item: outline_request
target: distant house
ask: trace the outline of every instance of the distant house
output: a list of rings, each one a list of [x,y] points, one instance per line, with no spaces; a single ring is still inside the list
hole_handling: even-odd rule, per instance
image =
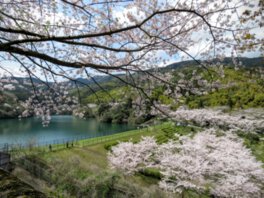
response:
[[[10,154],[4,152],[0,152],[0,168],[5,169],[3,170],[8,170],[9,168],[10,163],[11,159],[11,158]]]

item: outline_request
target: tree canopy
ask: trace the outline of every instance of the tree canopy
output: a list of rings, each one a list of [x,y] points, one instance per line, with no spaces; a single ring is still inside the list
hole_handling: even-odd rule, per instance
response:
[[[190,59],[206,69],[211,60],[221,60],[227,56],[231,56],[236,66],[242,64],[236,57],[249,54],[263,55],[263,5],[263,1],[237,0],[233,1],[225,0],[220,1],[202,0],[198,1],[182,0],[90,0],[2,0],[0,4],[0,72],[12,74],[12,62],[17,62],[20,68],[20,72],[30,77],[34,96],[38,96],[38,90],[34,85],[33,77],[39,79],[49,88],[55,89],[48,83],[51,81],[56,82],[62,78],[76,82],[78,77],[83,76],[93,79],[93,75],[98,72],[112,76],[125,83],[137,89],[145,97],[151,96],[136,80],[133,74],[137,73],[144,74],[143,80],[152,79],[171,85],[166,78],[155,74],[152,69],[161,67],[171,62]],[[116,75],[121,73],[126,74],[126,79]]]
[[[1,59],[9,59],[17,61],[32,72],[30,65],[56,75],[53,66],[60,66],[78,68],[84,73],[84,68],[91,68],[108,74],[109,70],[131,72],[159,66],[169,60],[171,56],[181,56],[196,59],[197,55],[192,53],[191,49],[201,47],[198,57],[210,56],[206,58],[213,58],[225,55],[238,54],[247,50],[255,50],[261,47],[262,43],[253,30],[262,26],[261,20],[263,8],[261,2],[249,1],[206,1],[172,1],[166,0],[162,1],[120,0],[115,1],[109,0],[104,1],[94,0],[45,0],[39,1],[33,0],[27,1],[23,0],[17,1],[4,0],[1,4],[0,17],[0,42]],[[66,72],[61,72],[63,76]]]

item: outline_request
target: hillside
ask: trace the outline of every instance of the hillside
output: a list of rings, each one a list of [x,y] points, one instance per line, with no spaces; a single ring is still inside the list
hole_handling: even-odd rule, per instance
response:
[[[131,122],[142,123],[155,116],[152,111],[152,103],[165,106],[175,111],[180,106],[186,106],[190,108],[218,107],[223,106],[229,111],[241,109],[256,108],[264,108],[264,70],[263,63],[260,64],[261,57],[256,59],[245,59],[250,65],[238,69],[229,65],[223,65],[220,67],[211,67],[207,70],[192,65],[182,67],[180,66],[175,69],[167,69],[172,67],[171,65],[157,73],[154,74],[168,80],[171,85],[165,84],[154,78],[150,78],[150,82],[142,81],[140,86],[145,88],[148,92],[149,98],[142,97],[137,90],[129,86],[120,84],[115,80],[111,80],[102,84],[106,91],[99,89],[96,93],[88,94],[87,88],[81,88],[82,105],[97,104],[99,109],[94,112],[94,116],[99,117],[102,121],[113,122]],[[261,67],[255,67],[258,63]],[[182,62],[183,66],[188,63]],[[130,100],[131,104],[127,105]]]
[[[240,57],[237,61],[242,62],[242,66],[246,68],[261,67],[263,67],[264,59],[263,57],[251,58],[244,57]],[[174,63],[168,65],[164,68],[162,69],[166,70],[180,68],[187,66],[194,65],[192,66],[197,66],[198,64],[196,61],[192,60],[188,61],[185,61]],[[215,64],[218,62],[220,62],[225,65],[234,66],[234,64],[231,57],[227,57],[220,61],[216,59],[212,61],[210,61],[211,64]]]
[[[250,73],[248,70],[235,71],[231,68],[225,69],[225,77],[219,80],[222,85],[219,89],[212,91],[207,94],[200,96],[191,96],[186,98],[188,106],[192,108],[200,108],[206,106],[212,107],[217,106],[227,106],[231,108],[242,109],[252,108],[257,107],[264,107],[264,79],[259,77],[261,76],[254,72]]]
[[[17,118],[21,113],[20,107],[17,96],[14,94],[7,92],[0,92],[0,118]]]
[[[239,70],[235,68],[231,58],[225,58],[221,63],[222,67],[210,67],[206,70],[198,66],[196,62],[192,61],[185,61],[171,64],[167,66],[154,71],[148,70],[149,73],[162,79],[166,79],[170,84],[165,84],[159,80],[152,77],[146,78],[142,73],[134,73],[132,78],[141,79],[138,85],[145,89],[149,97],[148,99],[140,92],[116,78],[112,76],[96,76],[87,79],[81,78],[77,78],[79,90],[76,90],[75,83],[68,81],[60,83],[63,85],[69,85],[71,96],[78,96],[82,105],[97,104],[97,109],[93,110],[86,108],[84,115],[99,117],[102,121],[117,122],[133,122],[140,123],[152,118],[151,109],[152,103],[156,103],[161,105],[165,105],[172,109],[177,109],[179,106],[186,105],[190,108],[198,108],[207,107],[226,106],[232,109],[241,109],[260,107],[264,107],[263,72],[264,64],[263,57],[255,58],[242,58],[238,59],[243,63]],[[1,108],[0,117],[17,117],[19,112],[14,110],[14,106],[19,106],[18,101],[24,101],[31,95],[32,91],[31,82],[29,78],[19,78],[13,77],[9,79],[1,79],[2,86],[8,88],[8,90],[0,92]],[[44,86],[39,79],[32,78],[34,85],[43,90]],[[133,79],[126,77],[123,73],[116,76],[131,83]],[[215,59],[212,62],[219,65]],[[52,86],[53,82],[47,82]]]

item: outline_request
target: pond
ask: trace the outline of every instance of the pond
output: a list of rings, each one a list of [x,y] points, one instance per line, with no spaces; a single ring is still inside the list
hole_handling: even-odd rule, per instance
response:
[[[118,124],[104,123],[100,122],[93,118],[86,119],[80,119],[72,116],[62,115],[52,116],[52,120],[48,127],[43,127],[40,119],[35,117],[20,119],[22,120],[14,119],[0,119],[0,146],[6,143],[11,144],[22,144],[24,145],[32,142],[40,144],[46,144],[54,142],[63,140],[82,139],[107,135],[118,133],[134,129],[135,126],[127,124]]]

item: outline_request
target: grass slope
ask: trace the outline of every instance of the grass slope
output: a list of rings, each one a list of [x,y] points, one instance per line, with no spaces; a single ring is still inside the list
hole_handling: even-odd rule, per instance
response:
[[[177,133],[181,135],[193,134],[197,133],[200,129],[191,127],[177,126],[173,123],[167,122],[160,125],[154,126],[147,128],[130,131],[103,137],[99,137],[94,139],[88,139],[79,141],[76,147],[38,154],[37,158],[46,163],[52,170],[52,177],[47,181],[41,183],[41,185],[46,185],[45,189],[47,194],[52,197],[111,197],[145,197],[143,196],[154,197],[209,197],[207,194],[200,194],[196,192],[188,190],[183,192],[183,194],[169,194],[159,189],[158,185],[160,174],[155,170],[147,170],[132,176],[125,176],[109,168],[107,157],[107,153],[113,145],[115,145],[120,141],[127,141],[138,142],[142,136],[154,136],[159,144],[166,142],[171,139],[178,138],[173,134]],[[238,135],[244,139],[245,145],[250,148],[258,160],[264,162],[264,147],[263,136],[255,134],[248,134],[242,133]],[[36,178],[33,176],[29,181],[35,183]],[[52,185],[45,184],[45,182],[51,183]],[[23,178],[23,174],[19,176]],[[43,186],[38,188],[43,189]]]
[[[47,185],[44,188],[49,196],[74,197],[142,197],[144,194],[153,197],[170,197],[169,195],[158,188],[158,184],[159,180],[155,176],[154,170],[150,170],[131,176],[125,176],[115,171],[111,170],[108,166],[107,153],[111,146],[116,144],[120,141],[129,141],[136,142],[140,140],[142,136],[155,136],[159,143],[165,142],[172,138],[174,133],[184,134],[195,133],[196,130],[190,127],[186,127],[176,126],[172,123],[165,123],[160,125],[142,129],[130,131],[118,134],[92,139],[82,140],[78,142],[79,146],[67,149],[62,149],[57,151],[38,154],[37,158],[41,158],[41,161],[46,162],[52,170],[52,176],[49,180],[41,183],[41,185]],[[30,181],[35,183],[36,177],[32,176]],[[20,170],[20,177],[25,178]],[[52,187],[45,183],[45,182],[52,183]],[[43,186],[39,186],[39,189],[43,189]]]

